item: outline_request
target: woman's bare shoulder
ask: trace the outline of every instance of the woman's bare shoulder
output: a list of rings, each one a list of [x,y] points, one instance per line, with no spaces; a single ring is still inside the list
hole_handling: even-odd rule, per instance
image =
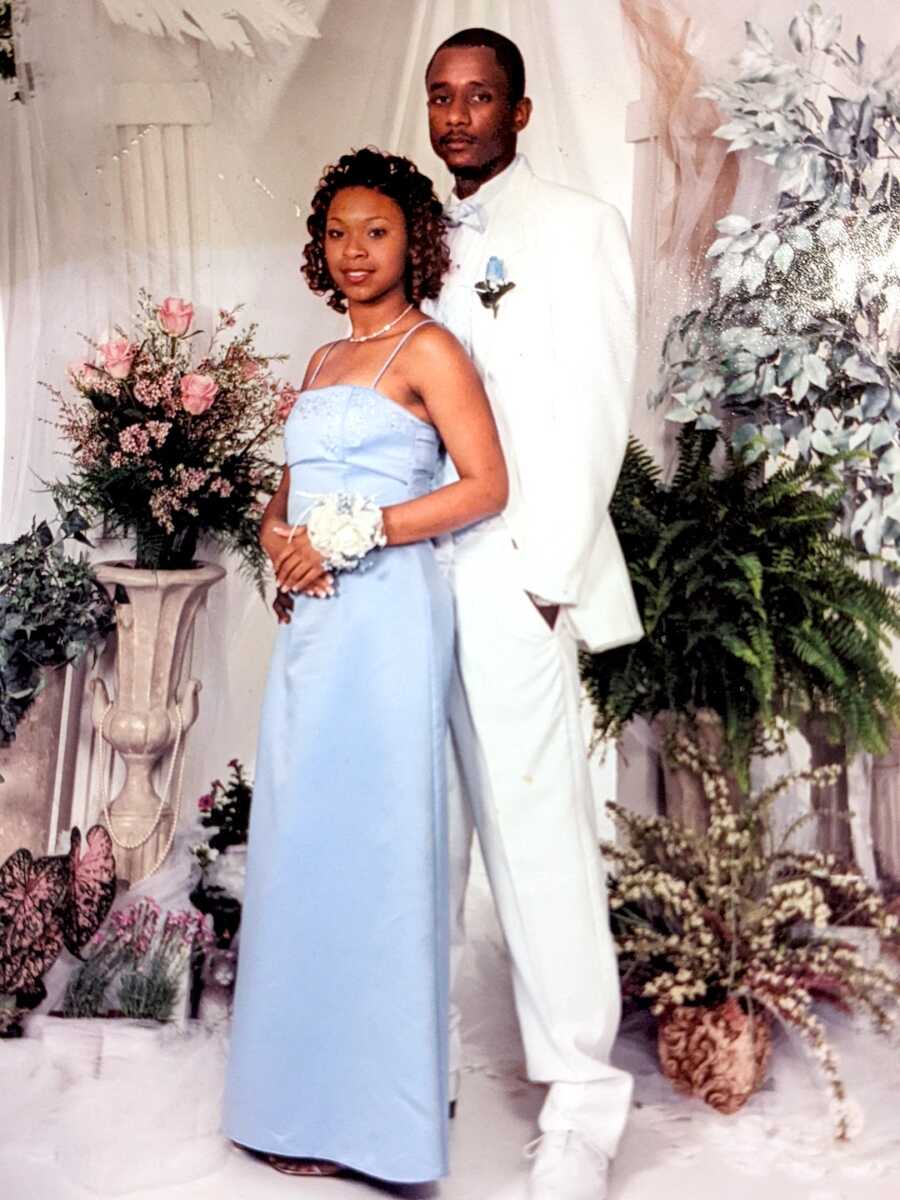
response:
[[[461,343],[451,331],[438,322],[431,320],[410,340],[410,348],[419,359],[433,363],[448,362],[458,362],[462,357],[468,361],[469,357]]]
[[[320,346],[314,350],[309,359],[303,379],[303,385],[304,389],[309,383],[312,376],[323,360],[325,356],[336,343],[332,341]]]

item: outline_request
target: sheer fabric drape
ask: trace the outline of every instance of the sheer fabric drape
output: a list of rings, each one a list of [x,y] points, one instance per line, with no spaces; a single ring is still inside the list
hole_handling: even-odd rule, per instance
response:
[[[308,291],[298,272],[308,205],[322,166],[351,147],[370,144],[412,156],[445,194],[451,182],[428,144],[423,71],[440,39],[464,26],[484,24],[513,36],[524,52],[536,114],[521,146],[540,174],[598,193],[629,214],[632,152],[624,141],[624,103],[637,91],[631,56],[624,53],[620,13],[614,4],[559,5],[550,0],[369,0],[363,5],[315,0],[305,6],[321,37],[278,45],[247,31],[255,56],[217,51],[206,43],[153,38],[110,24],[102,5],[81,4],[77,23],[61,0],[34,5],[18,60],[34,65],[34,93],[1,115],[0,154],[11,169],[0,182],[3,259],[0,265],[7,354],[2,536],[14,536],[51,507],[37,480],[62,476],[68,467],[52,427],[53,402],[38,380],[64,386],[64,367],[86,351],[78,332],[100,337],[117,321],[128,327],[137,286],[151,283],[160,295],[192,288],[200,328],[206,329],[216,308],[244,302],[246,319],[260,322],[260,349],[290,354],[282,374],[298,384],[312,348],[341,333],[345,324]],[[198,796],[234,755],[253,765],[258,708],[274,621],[251,587],[233,571],[211,594],[197,624],[191,672],[204,681],[199,720],[190,736],[185,797]],[[71,820],[94,819],[97,791],[86,706]],[[198,189],[197,226],[191,216],[189,262],[166,209],[181,177]],[[179,160],[171,127],[173,105],[200,104],[181,141],[201,146],[185,177],[168,169]],[[125,546],[106,543],[95,547],[96,558],[123,557]],[[580,284],[573,269],[573,305]]]

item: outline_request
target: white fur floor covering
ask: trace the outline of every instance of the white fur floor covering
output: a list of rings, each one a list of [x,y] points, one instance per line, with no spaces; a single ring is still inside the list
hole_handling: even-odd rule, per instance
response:
[[[97,1035],[90,1030],[0,1043],[0,1195],[5,1200],[90,1200],[108,1195],[157,1200],[273,1200],[293,1195],[308,1200],[348,1200],[392,1196],[441,1200],[526,1200],[527,1166],[521,1148],[533,1137],[543,1089],[521,1081],[521,1050],[514,1020],[506,960],[482,873],[476,870],[470,905],[471,944],[465,1002],[467,1059],[458,1114],[452,1128],[451,1178],[431,1188],[390,1189],[361,1179],[298,1179],[283,1176],[225,1143],[216,1131],[224,1045],[222,1036],[196,1031],[188,1040],[171,1030],[149,1039],[126,1027],[107,1036],[100,1079],[87,1076],[83,1065],[96,1051]],[[656,1068],[651,1032],[643,1020],[627,1021],[617,1047],[617,1060],[636,1075],[635,1108],[611,1179],[610,1200],[660,1200],[671,1197],[699,1200],[758,1200],[762,1186],[767,1200],[895,1200],[900,1186],[900,1050],[829,1017],[848,1083],[863,1112],[863,1129],[854,1142],[839,1149],[831,1142],[828,1109],[805,1059],[784,1036],[778,1038],[774,1071],[766,1088],[737,1116],[724,1119],[699,1104],[676,1097]]]

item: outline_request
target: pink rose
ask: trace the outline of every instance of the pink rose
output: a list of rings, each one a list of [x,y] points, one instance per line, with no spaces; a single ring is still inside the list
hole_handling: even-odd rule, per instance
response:
[[[198,807],[201,812],[210,812],[213,807],[213,797],[209,794],[205,794],[198,798]]]
[[[173,337],[180,337],[187,333],[193,319],[194,312],[192,304],[179,298],[169,297],[158,307],[157,314],[160,325],[164,332]]]
[[[182,407],[193,415],[199,415],[205,412],[212,404],[218,389],[215,380],[207,375],[192,373],[182,377],[180,386]]]
[[[119,380],[125,379],[130,373],[133,360],[138,349],[126,339],[116,339],[100,345],[98,349],[101,359],[101,364],[107,373],[113,378]]]

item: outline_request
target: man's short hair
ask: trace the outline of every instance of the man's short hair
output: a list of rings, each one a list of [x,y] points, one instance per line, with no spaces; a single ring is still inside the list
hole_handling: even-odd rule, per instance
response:
[[[508,87],[508,97],[511,104],[515,104],[525,96],[525,69],[523,57],[519,49],[513,41],[501,34],[488,29],[475,27],[460,31],[447,38],[437,47],[426,69],[426,78],[430,70],[435,58],[439,52],[445,49],[459,47],[486,47],[494,51],[498,64],[506,76]]]

